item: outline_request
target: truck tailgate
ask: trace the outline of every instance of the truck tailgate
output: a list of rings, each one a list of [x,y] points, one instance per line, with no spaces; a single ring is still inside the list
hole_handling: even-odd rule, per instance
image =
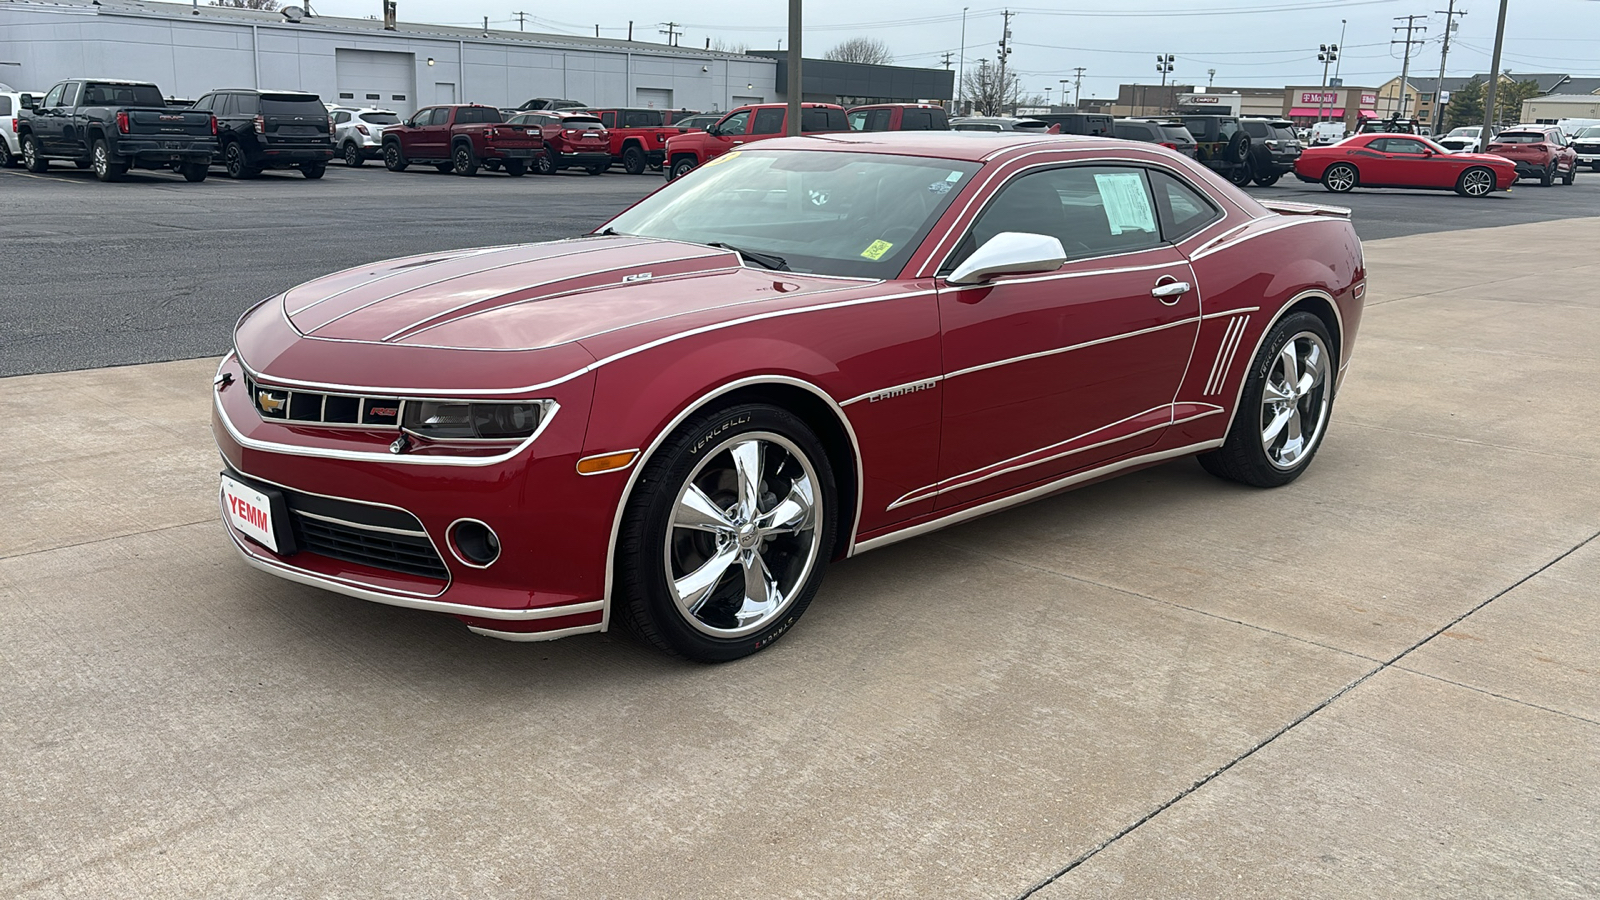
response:
[[[126,113],[129,123],[128,134],[139,135],[167,135],[201,137],[213,136],[211,113],[173,109],[126,109]]]

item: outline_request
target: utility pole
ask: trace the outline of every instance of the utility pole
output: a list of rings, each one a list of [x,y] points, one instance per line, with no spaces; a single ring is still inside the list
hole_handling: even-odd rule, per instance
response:
[[[968,7],[963,7],[958,70],[957,75],[957,96],[955,113],[960,116],[963,112],[964,90],[965,35],[966,21]]]
[[[788,27],[789,47],[787,53],[787,73],[786,85],[787,99],[786,130],[787,136],[799,136],[802,132],[802,103],[803,99],[802,62],[802,0],[788,0]]]
[[[678,46],[677,38],[683,33],[679,29],[679,24],[674,22],[658,23],[664,27],[657,32],[667,36],[669,46]]]
[[[1011,18],[1014,14],[1007,10],[1003,10],[1003,28],[1002,37],[998,46],[998,94],[999,108],[995,114],[1004,115],[1004,106],[1008,89],[1006,70],[1007,59],[1012,51],[1009,42],[1011,35],[1009,24]]]
[[[1339,44],[1342,47],[1345,43],[1345,37],[1347,25],[1347,20],[1341,18],[1341,30]],[[1340,79],[1340,65],[1336,60],[1333,78]],[[1339,83],[1342,85],[1342,81]]]
[[[943,53],[942,66],[948,71],[951,69],[953,56],[955,55],[953,51],[946,51]]]
[[[1395,118],[1402,117],[1406,114],[1409,61],[1413,45],[1425,43],[1422,39],[1412,39],[1413,32],[1418,31],[1425,32],[1428,28],[1414,24],[1415,20],[1424,17],[1419,15],[1395,16],[1396,21],[1405,21],[1405,25],[1392,28],[1397,32],[1403,29],[1406,33],[1405,38],[1392,40],[1391,44],[1400,43],[1404,45],[1403,65],[1399,87],[1399,107]]]
[[[525,30],[525,21],[529,14],[525,12],[515,12],[511,14],[517,18],[520,32]]]
[[[1478,147],[1481,151],[1487,148],[1493,128],[1498,117],[1496,107],[1496,90],[1500,77],[1501,54],[1506,21],[1508,0],[1501,0],[1499,9],[1496,33],[1488,82],[1485,89],[1484,99],[1485,113],[1484,126],[1480,136]]]
[[[1443,133],[1443,120],[1444,104],[1442,100],[1442,82],[1446,72],[1446,65],[1451,35],[1457,26],[1455,20],[1455,16],[1464,16],[1466,11],[1454,11],[1454,0],[1449,0],[1447,11],[1436,11],[1446,14],[1439,72],[1436,82],[1434,96],[1433,132],[1436,136]]]
[[[980,68],[978,78],[978,95],[977,100],[983,107],[982,115],[995,115],[991,102],[992,98],[990,90],[989,71],[989,59],[980,57]]]
[[[1324,111],[1327,103],[1326,99],[1328,83],[1328,69],[1330,64],[1337,61],[1339,45],[1319,45],[1318,61],[1323,62],[1324,66],[1322,85],[1319,91],[1319,105],[1318,122],[1324,121]]]
[[[1074,92],[1074,108],[1078,107],[1081,94],[1081,81],[1086,67],[1075,67]]]

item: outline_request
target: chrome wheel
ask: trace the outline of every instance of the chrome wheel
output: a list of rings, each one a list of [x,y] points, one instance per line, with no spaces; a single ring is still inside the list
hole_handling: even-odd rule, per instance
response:
[[[1261,443],[1270,464],[1279,469],[1291,469],[1298,465],[1307,452],[1316,446],[1327,417],[1328,350],[1320,336],[1302,331],[1287,342],[1269,369],[1262,395],[1260,426]]]
[[[94,174],[103,179],[109,175],[110,165],[108,151],[103,143],[98,143],[93,147],[91,164]]]
[[[1471,197],[1484,197],[1494,189],[1494,177],[1490,171],[1476,167],[1464,173],[1461,180],[1461,189],[1464,194]]]
[[[1337,164],[1326,171],[1323,181],[1326,187],[1330,190],[1336,192],[1346,192],[1352,189],[1356,185],[1357,177],[1356,171],[1353,167],[1343,164]]]
[[[816,470],[805,454],[791,440],[770,431],[740,433],[713,448],[693,469],[673,505],[663,553],[669,593],[685,622],[704,635],[735,639],[764,629],[784,613],[803,590],[821,550],[822,497]]]

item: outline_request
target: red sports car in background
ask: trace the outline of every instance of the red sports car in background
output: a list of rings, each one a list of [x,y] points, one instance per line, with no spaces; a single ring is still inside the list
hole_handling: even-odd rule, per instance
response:
[[[298,286],[244,314],[214,383],[214,433],[225,462],[220,501],[228,534],[249,564],[291,580],[375,601],[453,614],[481,634],[526,641],[604,630],[619,622],[666,651],[705,661],[738,658],[768,645],[790,629],[813,597],[829,562],[1104,477],[1192,454],[1216,475],[1261,487],[1288,484],[1307,468],[1322,441],[1362,314],[1366,271],[1347,212],[1300,203],[1259,204],[1193,161],[1154,145],[1098,138],[894,132],[772,140],[724,155],[664,187],[583,239],[436,253],[362,266]]]
[[[1406,134],[1359,134],[1335,144],[1309,147],[1295,162],[1295,174],[1301,181],[1321,183],[1329,191],[1342,193],[1357,187],[1396,188],[1452,189],[1464,196],[1483,197],[1496,190],[1509,190],[1516,180],[1516,167],[1511,161],[1493,154],[1452,153],[1424,137]]]

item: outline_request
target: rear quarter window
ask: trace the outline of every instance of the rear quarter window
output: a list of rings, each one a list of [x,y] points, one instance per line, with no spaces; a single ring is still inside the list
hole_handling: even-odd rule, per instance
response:
[[[9,116],[13,115],[13,105],[11,97],[0,95],[0,116]]]
[[[1265,123],[1257,122],[1245,122],[1241,124],[1243,128],[1253,139],[1265,139],[1271,136],[1271,130]]]
[[[848,131],[845,111],[841,109],[811,108],[802,110],[802,131],[807,132],[836,131]]]

